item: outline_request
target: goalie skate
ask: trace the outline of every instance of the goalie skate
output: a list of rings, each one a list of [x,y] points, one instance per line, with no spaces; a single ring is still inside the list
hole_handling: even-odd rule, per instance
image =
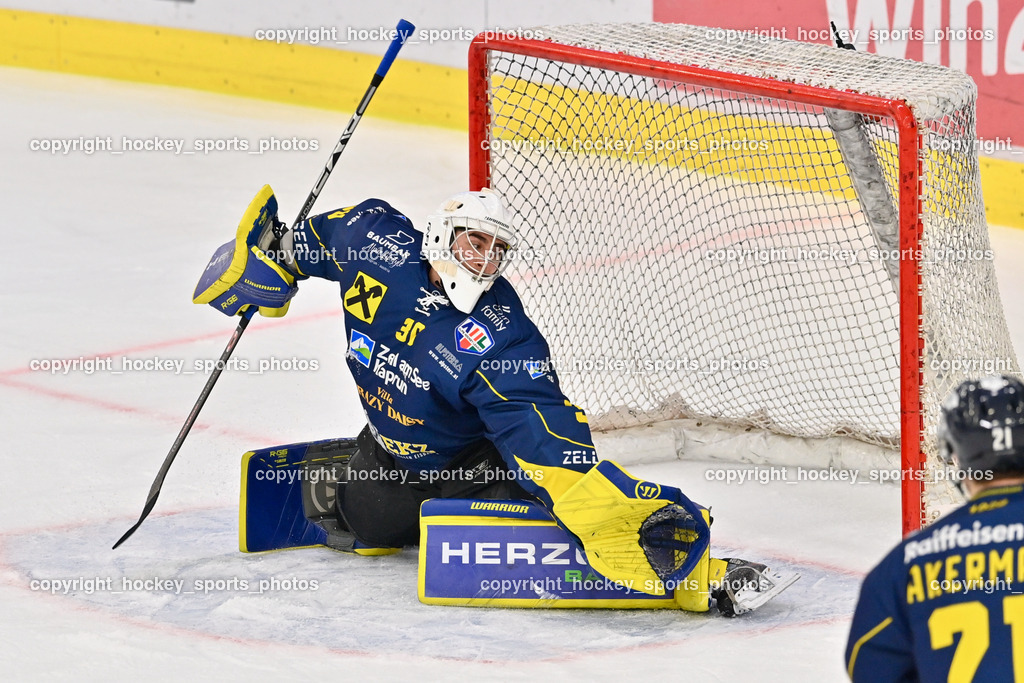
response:
[[[736,559],[727,559],[728,567],[720,585],[712,587],[712,595],[715,599],[719,610],[725,617],[734,617],[757,609],[771,600],[799,579],[800,575],[794,572],[784,573],[771,570],[763,564]]]

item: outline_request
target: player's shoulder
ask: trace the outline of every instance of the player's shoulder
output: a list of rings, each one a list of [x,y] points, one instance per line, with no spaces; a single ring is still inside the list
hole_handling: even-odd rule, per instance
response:
[[[476,362],[486,368],[496,359],[515,357],[543,359],[547,357],[548,349],[542,335],[525,313],[521,302],[511,285],[503,278],[499,277],[488,291],[483,294],[471,312],[467,314],[452,309],[447,316],[455,327],[455,336],[458,352],[476,356]]]
[[[884,584],[903,581],[908,571],[908,565],[905,561],[907,555],[906,548],[908,543],[912,541],[914,534],[904,539],[889,551],[868,573],[864,580],[865,589],[877,590]]]
[[[993,486],[982,491],[957,510],[957,514],[969,518],[1016,519],[1022,519],[1022,511],[1024,511],[1024,485],[1011,485],[1009,486]]]
[[[543,341],[543,337],[524,309],[522,302],[514,288],[504,277],[499,277],[490,289],[481,298],[474,310],[472,315],[493,331],[498,348],[503,348],[529,342]]]
[[[482,305],[498,306],[505,310],[510,314],[525,317],[522,302],[515,289],[504,276],[499,276],[488,291],[484,293],[479,302],[478,308]]]
[[[971,499],[924,529],[909,537],[908,541],[927,537],[946,527],[966,528],[974,526],[977,521],[982,527],[1009,522],[1019,522],[1024,514],[1024,485],[1011,485],[1009,486],[992,486],[980,492]]]
[[[392,206],[384,200],[377,198],[369,198],[355,205],[341,208],[325,214],[327,220],[340,221],[347,227],[369,228],[374,225],[381,222],[396,222],[412,228],[412,222],[406,215]]]
[[[868,574],[865,579],[865,586],[890,581],[894,579],[902,580],[909,570],[909,566],[920,557],[922,551],[929,554],[937,550],[933,546],[933,540],[943,527],[957,524],[965,508],[961,507],[954,510],[938,520],[927,526],[910,533],[891,549],[875,566]]]
[[[931,524],[907,536],[882,562],[907,566],[922,558],[932,557],[941,558],[948,554],[959,552],[965,547],[976,546],[981,547],[1022,537],[1024,529],[1024,486],[1017,485],[989,488]]]

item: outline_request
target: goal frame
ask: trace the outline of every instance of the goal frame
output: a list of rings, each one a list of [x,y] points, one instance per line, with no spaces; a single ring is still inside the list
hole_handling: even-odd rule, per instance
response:
[[[920,400],[924,369],[924,342],[921,267],[916,257],[920,254],[923,229],[921,206],[923,163],[923,139],[911,107],[905,101],[761,78],[724,73],[690,65],[677,64],[536,40],[480,34],[470,44],[468,59],[469,119],[469,187],[473,191],[490,185],[490,155],[487,142],[490,122],[488,57],[491,52],[503,52],[587,67],[614,70],[642,77],[660,78],[692,85],[723,90],[891,119],[897,134],[899,239],[900,253],[899,269],[900,407],[901,511],[904,536],[922,527],[925,513],[923,477],[926,457],[923,449],[924,421]]]

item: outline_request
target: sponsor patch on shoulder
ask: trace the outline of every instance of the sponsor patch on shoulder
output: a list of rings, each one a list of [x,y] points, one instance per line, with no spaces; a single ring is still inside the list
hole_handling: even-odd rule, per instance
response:
[[[456,327],[455,334],[457,351],[474,355],[483,355],[492,347],[494,343],[489,330],[486,326],[470,316]]]

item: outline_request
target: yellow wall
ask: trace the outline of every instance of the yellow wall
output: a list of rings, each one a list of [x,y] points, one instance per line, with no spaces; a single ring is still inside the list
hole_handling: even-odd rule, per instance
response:
[[[377,56],[306,45],[288,45],[229,35],[5,9],[0,9],[0,64],[190,88],[349,112],[354,110],[381,58]],[[466,130],[468,102],[466,70],[398,59],[374,99],[371,115],[395,120]],[[981,170],[988,221],[993,224],[1024,227],[1024,164],[982,157]]]
[[[987,220],[991,224],[1024,228],[1024,164],[1005,160],[983,157],[979,160],[984,200]]]
[[[236,36],[109,21],[0,9],[0,64],[191,88],[350,112],[355,109],[383,55],[370,55],[304,45],[288,45]],[[462,129],[467,129],[467,90],[465,70],[398,59],[374,98],[372,115],[397,120]]]

